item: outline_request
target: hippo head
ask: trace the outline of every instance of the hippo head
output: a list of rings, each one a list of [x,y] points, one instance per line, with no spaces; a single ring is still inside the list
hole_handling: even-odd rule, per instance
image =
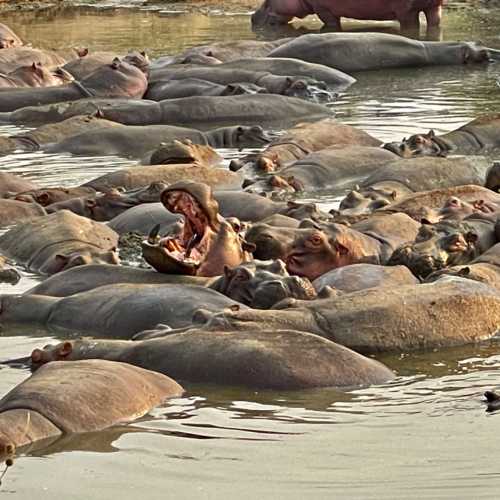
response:
[[[74,80],[73,76],[68,72],[62,68],[57,68],[56,70],[52,71],[40,63],[33,62],[31,65],[21,66],[8,75],[17,78],[21,80],[31,87],[45,87],[63,85]]]
[[[482,199],[466,202],[454,196],[448,199],[437,213],[437,220],[461,220],[473,214],[479,214],[490,215],[496,213],[496,207],[492,204]]]
[[[285,87],[281,93],[286,96],[321,101],[325,101],[332,100],[335,95],[327,91],[327,85],[323,82],[317,81],[311,78],[297,78],[287,77],[285,81]]]
[[[316,298],[316,293],[310,281],[306,278],[300,278],[296,276],[290,277],[282,260],[274,261],[256,261],[242,264],[234,268],[225,267],[224,274],[211,287],[236,301],[257,309],[268,309],[278,302],[285,298],[292,297],[306,300]]]
[[[462,50],[462,62],[465,64],[471,63],[475,63],[490,62],[490,53],[489,49],[478,43],[474,42],[464,42]]]
[[[168,211],[184,215],[184,222],[177,235],[158,238],[159,227],[157,225],[142,246],[143,256],[147,262],[160,272],[169,273],[188,274],[192,275],[196,274],[206,255],[213,237],[220,229],[217,201],[213,198],[211,188],[205,184],[180,181],[165,189],[161,195],[160,200]]]
[[[155,150],[151,156],[150,161],[151,165],[170,164],[191,164],[193,163],[206,164],[208,159],[213,158],[214,161],[220,158],[214,149],[209,146],[203,145],[197,145],[186,139],[182,141],[176,140],[162,144]]]
[[[309,219],[315,221],[322,221],[331,219],[330,215],[319,210],[318,209],[315,203],[300,202],[292,201],[288,201],[286,205],[285,209],[280,212],[283,215],[299,220]]]
[[[232,142],[236,148],[240,149],[245,148],[259,147],[267,144],[272,141],[268,134],[264,131],[262,127],[256,125],[254,126],[238,126],[234,128]]]
[[[367,215],[392,203],[396,199],[397,193],[392,190],[380,189],[369,187],[361,191],[353,190],[341,201],[339,208],[339,213],[343,215]]]
[[[108,251],[89,249],[85,251],[74,252],[69,254],[56,254],[53,259],[39,270],[44,274],[55,274],[77,266],[91,264],[119,264],[119,259],[115,248]]]
[[[404,139],[400,142],[387,143],[383,145],[383,148],[403,158],[412,158],[420,156],[424,156],[445,157],[450,152],[451,148],[445,141],[437,136],[433,130],[430,130],[428,134],[417,134]]]
[[[251,18],[252,27],[256,28],[261,27],[286,24],[293,19],[294,15],[281,15],[274,11],[273,4],[279,4],[274,0],[265,0],[261,7],[254,12]]]
[[[32,369],[35,369],[42,365],[52,361],[67,361],[73,359],[71,355],[73,352],[73,341],[65,341],[57,344],[50,344],[45,346],[41,349],[38,348],[33,350],[31,354],[31,365]]]
[[[431,225],[422,225],[414,242],[405,244],[396,249],[389,260],[387,265],[404,265],[410,269],[417,278],[425,278],[430,274],[446,267],[467,264],[477,255],[478,234],[465,224],[450,220]]]
[[[253,253],[254,258],[261,260],[276,259],[284,258],[293,239],[293,233],[288,230],[283,230],[264,223],[257,223],[252,225],[246,234],[246,240],[255,245],[255,249]]]
[[[127,54],[123,59],[123,61],[136,67],[142,71],[147,77],[149,74],[150,61],[145,51],[137,52],[139,51],[134,51]]]

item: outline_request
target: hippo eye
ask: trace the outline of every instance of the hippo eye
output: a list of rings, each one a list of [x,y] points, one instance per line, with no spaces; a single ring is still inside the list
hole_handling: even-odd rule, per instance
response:
[[[312,234],[309,240],[313,245],[319,245],[322,243],[322,239],[320,235],[318,234]]]

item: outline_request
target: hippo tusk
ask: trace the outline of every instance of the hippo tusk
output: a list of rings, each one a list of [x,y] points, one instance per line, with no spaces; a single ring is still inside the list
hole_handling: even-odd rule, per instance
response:
[[[148,236],[148,243],[153,244],[155,243],[158,237],[160,229],[160,224],[158,224],[153,227]]]

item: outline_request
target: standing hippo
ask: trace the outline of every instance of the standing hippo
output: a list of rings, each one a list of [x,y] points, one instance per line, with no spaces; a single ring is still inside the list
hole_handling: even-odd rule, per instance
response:
[[[252,16],[252,25],[257,28],[265,25],[286,24],[295,17],[302,18],[315,13],[328,28],[341,29],[340,18],[345,17],[363,20],[397,20],[400,24],[402,30],[419,29],[419,13],[424,11],[428,27],[436,27],[440,25],[441,20],[443,0],[313,0],[309,1],[301,0],[265,0],[263,4]]]
[[[331,67],[347,72],[352,72],[403,67],[416,67],[434,65],[460,65],[472,63],[484,63],[489,61],[491,56],[497,56],[487,48],[475,43],[463,42],[424,42],[396,35],[381,33],[326,33],[303,35],[278,47],[270,53],[269,57],[286,57],[302,59],[306,61]]]
[[[150,235],[149,239],[143,243],[143,255],[146,261],[160,272],[179,274],[188,274],[200,276],[216,276],[222,274],[226,266],[233,267],[250,260],[250,255],[246,252],[247,246],[240,236],[227,221],[220,217],[217,202],[213,197],[210,187],[205,184],[185,182],[179,182],[164,190],[161,196],[161,201],[167,210],[173,213],[181,213],[184,217],[184,222],[180,234],[159,239]]]
[[[23,46],[22,40],[10,29],[7,25],[0,23],[0,49],[6,49]]]
[[[22,66],[10,73],[6,74],[0,74],[0,89],[9,88],[18,88],[27,87],[31,88],[38,87],[49,87],[63,85],[73,81],[73,77],[67,72],[60,67],[53,71],[46,68],[39,63],[33,63],[27,66]]]
[[[16,261],[32,271],[44,274],[53,274],[77,265],[92,263],[107,263],[118,264],[116,249],[118,241],[118,235],[106,226],[76,215],[66,210],[38,218],[31,222],[16,226],[0,237],[0,249],[4,255]]]
[[[74,81],[69,84],[56,87],[47,87],[35,89],[5,89],[0,92],[0,112],[7,112],[28,106],[62,102],[80,99],[87,97],[119,97],[142,98],[147,88],[147,78],[141,69],[117,59],[110,65],[101,67],[81,81]]]
[[[40,440],[55,439],[66,433],[78,433],[99,431],[113,425],[120,424],[137,419],[168,398],[183,396],[184,389],[173,380],[164,375],[127,364],[102,360],[86,360],[72,363],[55,362],[42,366],[30,377],[12,390],[0,400],[0,456],[4,458],[14,455],[16,449]]]
[[[401,142],[386,143],[383,147],[403,158],[412,158],[418,156],[446,156],[449,154],[475,154],[498,148],[500,147],[500,114],[491,114],[489,115],[481,116],[457,129],[442,135],[436,135],[433,130],[426,134],[418,134],[410,136],[408,139],[404,138]]]
[[[140,341],[107,341],[75,340],[32,351],[31,359],[34,366],[54,360],[68,361],[68,365],[74,364],[73,360],[92,359],[116,360],[149,369],[189,382],[216,383],[226,385],[240,385],[253,388],[284,390],[319,387],[349,387],[387,382],[395,376],[389,369],[377,361],[367,358],[348,349],[315,335],[287,330],[278,331],[210,332],[199,330],[191,330],[184,333],[176,333],[163,338]]]

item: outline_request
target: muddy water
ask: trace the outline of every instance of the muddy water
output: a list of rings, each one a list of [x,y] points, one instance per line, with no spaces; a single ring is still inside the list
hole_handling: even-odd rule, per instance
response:
[[[500,472],[496,458],[496,439],[500,416],[486,414],[480,397],[484,390],[500,385],[500,348],[495,342],[484,345],[437,352],[386,357],[382,360],[398,372],[398,379],[387,385],[342,393],[329,389],[286,393],[205,386],[188,386],[188,396],[169,403],[138,423],[94,435],[75,436],[26,451],[5,477],[0,492],[13,497],[108,499],[116,494],[124,498],[275,498],[495,498],[500,484]],[[359,82],[332,104],[339,118],[389,141],[422,130],[448,131],[485,112],[500,112],[500,90],[494,83],[500,75],[500,64],[484,68],[441,68],[376,72],[358,75]],[[193,45],[218,40],[253,38],[247,15],[196,15],[170,12],[183,7],[176,4],[151,11],[134,6],[131,10],[75,8],[51,14],[5,16],[5,21],[35,45],[46,47],[88,46],[92,49],[125,51],[131,48],[144,48],[154,55],[168,54]],[[115,158],[76,158],[71,156],[21,153],[0,158],[0,169],[18,172],[45,185],[77,184],[132,162]],[[442,35],[443,39],[480,39],[486,44],[500,49],[500,11],[450,1]],[[1,358],[22,356],[53,339],[22,330],[18,332],[2,331]],[[0,393],[4,393],[28,375],[25,371],[3,367],[0,378]],[[26,273],[18,286],[0,288],[3,293],[21,293],[39,279]],[[326,204],[341,193],[329,192],[319,200]],[[0,134],[16,132],[16,127],[1,127]],[[360,23],[350,23],[349,28],[360,29]],[[238,152],[224,151],[228,159]],[[313,21],[308,28],[318,28]]]

